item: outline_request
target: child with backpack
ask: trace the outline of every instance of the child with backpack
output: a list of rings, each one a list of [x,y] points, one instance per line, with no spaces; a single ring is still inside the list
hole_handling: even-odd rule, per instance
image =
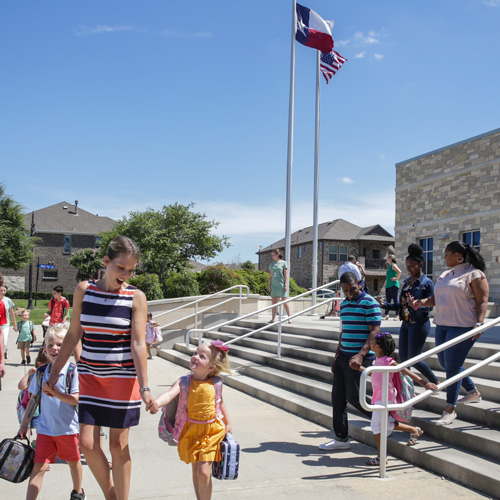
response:
[[[29,350],[32,343],[36,340],[34,323],[30,319],[30,312],[28,309],[24,309],[21,314],[21,320],[17,323],[18,335],[17,344],[18,348],[21,352],[22,359],[21,364],[23,365],[31,363],[30,350]]]
[[[36,500],[42,485],[44,475],[50,463],[54,463],[56,455],[62,460],[66,460],[70,468],[73,485],[70,500],[85,500],[85,494],[81,487],[82,479],[82,467],[80,459],[78,432],[78,413],[76,408],[79,398],[79,389],[78,378],[74,364],[67,362],[61,371],[57,382],[53,389],[49,388],[47,381],[69,326],[68,324],[56,324],[48,329],[46,337],[46,344],[44,349],[50,364],[39,367],[33,377],[28,390],[32,395],[18,433],[22,438],[26,436],[31,418],[34,410],[38,404],[40,412],[37,431],[37,445],[35,451],[34,465],[29,482],[26,500]]]
[[[39,350],[34,363],[35,367],[30,369],[21,379],[18,384],[18,388],[20,391],[17,403],[17,412],[19,423],[21,426],[27,406],[32,395],[31,394],[28,389],[37,369],[41,366],[48,364],[49,361],[42,346]],[[30,422],[30,429],[36,429],[37,427],[39,414],[39,410],[37,407]]]
[[[220,444],[226,434],[231,432],[231,425],[227,409],[221,395],[222,381],[217,375],[222,372],[231,373],[228,358],[228,348],[219,339],[209,344],[205,343],[199,346],[191,358],[189,367],[193,374],[181,378],[175,382],[169,391],[158,397],[156,401],[159,407],[165,406],[180,394],[179,407],[182,400],[181,389],[188,388],[187,402],[184,413],[179,420],[176,416],[174,439],[178,441],[178,451],[180,459],[187,464],[191,463],[194,488],[197,500],[210,500],[212,489],[211,473],[212,469],[212,463],[221,459]]]
[[[371,343],[371,350],[375,352],[376,358],[373,366],[393,366],[397,365],[398,356],[395,352],[395,343],[392,335],[386,332],[378,333]],[[390,412],[388,418],[388,422],[387,431],[389,436],[392,432],[392,430],[396,430],[410,433],[410,437],[407,443],[408,446],[413,446],[423,434],[423,430],[418,427],[411,426],[403,422],[396,412]],[[372,387],[372,404],[382,404],[382,384],[383,376],[382,372],[374,372],[371,377]],[[380,454],[380,440],[382,411],[373,411],[371,419],[371,428],[375,438],[377,449]],[[389,388],[388,401],[390,405],[396,403],[397,383],[396,377],[402,377],[398,372],[389,373]],[[420,377],[407,369],[403,369],[400,373],[408,376],[426,389],[435,391],[438,389],[435,383],[426,382]],[[367,465],[380,466],[380,455],[375,458],[369,459],[366,463]],[[360,366],[359,370],[364,371],[366,367]]]

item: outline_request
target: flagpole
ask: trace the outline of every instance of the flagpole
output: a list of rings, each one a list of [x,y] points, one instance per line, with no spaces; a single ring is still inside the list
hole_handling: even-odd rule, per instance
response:
[[[286,210],[285,233],[285,258],[288,264],[287,283],[286,282],[287,290],[289,290],[289,280],[291,272],[291,207],[292,185],[293,155],[294,116],[295,73],[295,41],[297,20],[296,7],[296,0],[292,0],[292,5],[293,9],[292,16],[291,58],[290,65],[290,81],[289,104],[288,135],[287,166],[286,193]]]
[[[312,264],[312,288],[316,288],[318,285],[318,207],[319,181],[319,159],[320,137],[320,51],[316,50],[316,91],[315,114],[315,142],[314,165],[314,189],[313,212],[313,241]],[[312,304],[316,306],[316,292],[314,292],[312,298]],[[314,314],[317,314],[316,309],[314,309]]]

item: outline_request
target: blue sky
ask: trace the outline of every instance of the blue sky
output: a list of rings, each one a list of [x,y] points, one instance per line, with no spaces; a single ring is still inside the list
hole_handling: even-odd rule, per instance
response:
[[[7,192],[31,211],[59,202],[79,200],[80,208],[117,219],[131,211],[173,203],[195,203],[195,209],[220,222],[217,232],[229,236],[232,246],[216,259],[226,262],[256,260],[257,245],[266,246],[284,236],[291,15],[291,0],[207,1],[55,0],[0,2],[0,170]],[[499,127],[500,105],[499,94],[500,0],[349,1],[305,0],[301,3],[334,22],[335,49],[349,60],[328,85],[321,85],[320,223],[340,217],[362,226],[379,223],[392,233],[394,226],[395,163]],[[296,101],[292,212],[292,231],[312,224],[314,133],[315,50],[296,45]]]

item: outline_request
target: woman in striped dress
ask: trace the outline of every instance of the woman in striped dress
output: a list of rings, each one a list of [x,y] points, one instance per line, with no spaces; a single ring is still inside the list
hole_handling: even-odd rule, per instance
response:
[[[82,338],[83,346],[78,365],[80,389],[79,419],[80,423],[80,447],[107,500],[127,500],[129,492],[131,469],[131,461],[128,449],[129,428],[138,424],[142,399],[147,410],[155,412],[158,408],[148,388],[146,348],[144,334],[146,327],[147,300],[141,291],[126,283],[134,271],[141,253],[134,241],[124,236],[116,236],[109,245],[104,260],[106,271],[104,279],[79,283],[75,291],[71,324],[48,382],[51,387],[57,380],[57,375]],[[110,450],[112,457],[112,479],[106,456],[101,446],[100,431],[102,426],[110,427]]]

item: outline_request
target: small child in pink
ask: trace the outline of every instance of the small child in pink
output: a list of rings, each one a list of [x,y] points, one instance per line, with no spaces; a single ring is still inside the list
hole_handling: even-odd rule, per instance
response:
[[[156,322],[153,321],[152,313],[148,313],[146,328],[146,342],[148,357],[148,359],[152,359],[151,346],[156,346],[164,340],[161,333],[160,325]]]
[[[373,366],[393,366],[398,364],[395,359],[399,358],[395,352],[395,343],[393,338],[388,332],[383,332],[378,334],[371,343],[371,350],[377,355]],[[422,436],[423,432],[421,428],[412,426],[396,420],[389,413],[387,431],[389,436],[393,430],[406,432],[410,433],[410,438],[406,445],[411,446]],[[371,377],[373,394],[371,404],[382,404],[382,386],[383,372],[374,372]],[[381,423],[383,412],[379,411],[373,411],[371,421],[371,428],[374,435],[378,450],[380,454],[380,445]],[[421,385],[426,389],[437,390],[437,386],[434,383],[426,382],[420,377],[407,369],[403,369],[401,373],[408,375],[413,380]],[[392,404],[396,402],[396,390],[393,382],[395,373],[389,373],[389,382],[388,403]],[[376,466],[380,465],[380,456],[370,459],[365,464]],[[365,369],[362,365],[358,370],[362,371]]]

